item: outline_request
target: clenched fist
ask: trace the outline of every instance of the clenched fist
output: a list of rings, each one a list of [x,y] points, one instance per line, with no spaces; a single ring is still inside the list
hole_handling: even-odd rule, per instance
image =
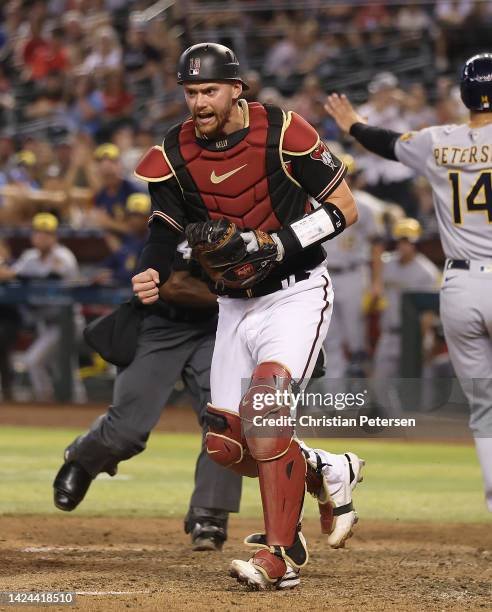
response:
[[[156,302],[159,298],[159,283],[160,281],[158,272],[151,268],[139,273],[132,277],[132,288],[135,295],[142,303],[148,305]]]

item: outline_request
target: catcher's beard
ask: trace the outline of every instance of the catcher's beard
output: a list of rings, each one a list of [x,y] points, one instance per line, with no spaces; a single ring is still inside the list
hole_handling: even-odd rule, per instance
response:
[[[237,101],[231,99],[223,110],[214,110],[215,126],[208,129],[208,126],[200,127],[197,128],[202,137],[213,140],[225,136],[224,129],[230,117],[234,105]],[[195,112],[193,114],[193,120],[196,126],[197,125],[196,118],[199,113]]]

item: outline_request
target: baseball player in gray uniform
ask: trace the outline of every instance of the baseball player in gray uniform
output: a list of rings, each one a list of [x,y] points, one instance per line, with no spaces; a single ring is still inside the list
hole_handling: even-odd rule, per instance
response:
[[[384,253],[382,258],[383,264],[383,281],[385,302],[386,306],[380,317],[380,333],[374,357],[373,377],[378,380],[398,378],[400,370],[401,346],[401,302],[402,294],[406,291],[431,291],[437,289],[440,278],[440,273],[437,267],[424,255],[417,252],[415,245],[421,234],[421,227],[416,219],[406,218],[396,222],[393,228],[393,237],[397,242],[397,250],[393,253]]]
[[[470,424],[482,470],[487,506],[492,511],[492,173],[492,53],[483,53],[466,60],[461,75],[461,98],[471,114],[466,124],[434,126],[415,132],[404,134],[366,125],[345,96],[332,95],[328,97],[325,108],[343,130],[349,133],[368,149],[386,158],[399,161],[428,178],[433,190],[433,199],[446,261],[441,290],[441,316],[451,359],[469,402],[471,411]]]
[[[358,223],[351,226],[335,241],[326,241],[323,246],[327,256],[326,260],[336,294],[330,331],[324,342],[326,376],[331,379],[339,379],[345,376],[363,376],[363,361],[366,355],[366,339],[365,320],[362,310],[363,296],[369,284],[380,284],[380,258],[383,251],[382,238],[382,226],[376,217],[373,208],[366,203],[365,196],[374,197],[356,189],[354,196],[357,202],[359,217]]]
[[[107,412],[96,420],[89,431],[72,442],[65,451],[65,462],[54,480],[54,503],[60,510],[71,511],[81,502],[94,478],[101,472],[116,475],[118,463],[143,451],[151,431],[155,427],[177,381],[182,378],[193,399],[193,407],[202,426],[208,428],[203,418],[210,395],[210,364],[214,347],[217,318],[216,296],[210,293],[198,270],[186,263],[178,252],[173,267],[174,273],[160,291],[161,299],[146,311],[140,332],[136,355],[129,366],[119,371],[114,388],[112,404]],[[193,550],[220,550],[227,537],[228,512],[238,512],[241,493],[241,476],[213,462],[203,447],[197,459],[195,477],[195,488],[190,501],[190,509],[185,521],[185,530],[191,534]]]
[[[32,248],[26,249],[12,266],[0,266],[0,281],[12,281],[16,279],[33,280],[75,281],[79,273],[78,263],[72,251],[57,241],[58,219],[52,213],[40,212],[33,217],[31,238]],[[52,401],[54,397],[52,374],[53,358],[60,340],[59,307],[46,304],[28,306],[24,310],[25,318],[35,324],[36,338],[24,354],[22,360],[31,382],[34,398],[39,401]],[[78,361],[74,355],[72,366],[72,400],[78,403],[83,403],[87,400],[86,392],[78,372]],[[83,319],[79,306],[74,307],[74,324],[77,335],[82,335]]]

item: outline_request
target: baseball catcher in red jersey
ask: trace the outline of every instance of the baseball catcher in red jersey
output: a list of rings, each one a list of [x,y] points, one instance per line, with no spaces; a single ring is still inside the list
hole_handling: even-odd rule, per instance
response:
[[[354,454],[337,455],[308,448],[297,440],[291,424],[289,398],[293,383],[302,388],[309,380],[331,318],[333,291],[326,269],[321,243],[338,235],[358,218],[355,202],[344,180],[345,167],[322,143],[316,131],[300,116],[273,106],[245,102],[239,97],[246,86],[239,74],[239,64],[233,52],[220,44],[205,43],[192,46],[180,56],[177,81],[182,84],[191,119],[170,129],[161,147],[153,147],[137,166],[136,175],[148,182],[153,206],[149,239],[141,258],[139,272],[133,279],[133,291],[145,305],[157,301],[159,285],[167,280],[180,232],[185,231],[193,255],[209,276],[212,289],[219,295],[219,320],[211,371],[211,403],[208,408],[207,450],[213,460],[244,475],[259,477],[265,532],[249,536],[245,542],[256,549],[250,561],[233,560],[230,574],[253,589],[288,588],[299,585],[299,570],[309,558],[300,525],[305,487],[319,498],[322,526],[332,547],[342,546],[356,520],[350,493],[360,478],[361,460]],[[271,426],[272,417],[285,417],[286,425]]]

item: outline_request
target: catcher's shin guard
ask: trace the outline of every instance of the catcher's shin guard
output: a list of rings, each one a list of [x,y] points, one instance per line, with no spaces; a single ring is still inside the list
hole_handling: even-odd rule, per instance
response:
[[[283,365],[273,362],[265,362],[257,366],[253,374],[250,386],[241,403],[240,412],[247,445],[252,457],[258,462],[258,470],[265,525],[266,545],[289,549],[295,542],[304,499],[306,467],[305,459],[297,442],[293,438],[293,425],[289,422],[290,412],[288,397],[290,390],[291,377],[289,372]],[[264,419],[273,419],[279,423],[271,424]]]
[[[211,459],[223,466],[228,468],[244,476],[255,477],[259,476],[256,462],[247,451],[241,429],[241,420],[239,415],[216,407],[208,404],[207,411],[204,418],[209,427],[209,430],[206,435],[206,446],[207,452]]]

